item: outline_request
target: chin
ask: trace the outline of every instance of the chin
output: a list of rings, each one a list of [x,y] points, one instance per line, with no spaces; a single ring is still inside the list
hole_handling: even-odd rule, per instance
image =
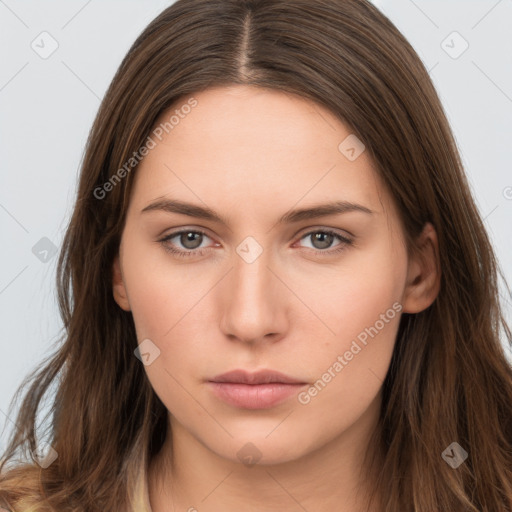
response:
[[[272,434],[267,438],[268,430],[264,433],[259,432],[252,435],[249,432],[241,436],[236,436],[220,446],[216,443],[211,444],[205,443],[209,448],[220,456],[232,462],[250,467],[268,465],[268,466],[287,463],[299,459],[307,453],[304,449],[304,445],[298,440],[288,435],[284,437]]]

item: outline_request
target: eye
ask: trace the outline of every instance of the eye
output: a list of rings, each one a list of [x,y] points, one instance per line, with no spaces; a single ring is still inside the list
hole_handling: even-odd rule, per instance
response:
[[[168,235],[164,238],[160,240],[165,250],[174,254],[180,257],[199,256],[203,256],[205,248],[201,248],[201,243],[204,237],[209,238],[205,232],[198,230],[185,229]],[[177,243],[182,245],[185,250],[176,249],[175,247]],[[170,242],[176,238],[178,242]]]
[[[316,253],[323,255],[333,255],[347,248],[345,247],[353,244],[353,240],[335,231],[327,229],[319,229],[314,231],[310,231],[300,238],[301,241],[309,238]],[[335,249],[331,249],[334,239],[338,239],[339,243],[335,245]]]

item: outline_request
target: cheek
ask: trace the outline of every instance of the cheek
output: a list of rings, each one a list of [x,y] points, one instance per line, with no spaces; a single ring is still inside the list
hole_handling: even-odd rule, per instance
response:
[[[137,332],[139,342],[145,338],[160,340],[164,340],[166,335],[170,336],[180,320],[186,316],[187,312],[200,298],[207,288],[203,280],[205,290],[198,289],[198,281],[190,280],[190,276],[181,265],[173,263],[171,258],[157,242],[149,242],[145,240],[138,240],[136,236],[128,234],[124,242],[124,274],[130,306]]]
[[[131,256],[126,258],[124,275],[126,280],[130,304],[139,344],[146,339],[151,340],[159,350],[158,355],[145,369],[148,378],[153,389],[169,410],[173,411],[184,423],[189,415],[200,417],[204,413],[186,391],[188,380],[197,373],[197,359],[204,349],[200,349],[198,340],[204,340],[204,334],[200,336],[201,325],[196,315],[201,309],[201,299],[211,287],[208,279],[196,277],[191,279],[190,273],[185,272],[182,267],[169,263],[168,257],[163,249],[142,250],[126,243],[126,254]]]
[[[159,355],[152,364],[145,367],[152,385],[159,396],[176,397],[172,400],[183,400],[183,404],[187,404],[187,396],[179,385],[197,374],[197,362],[211,341],[211,337],[205,336],[204,308],[212,299],[208,296],[219,276],[210,272],[203,275],[196,270],[191,270],[186,263],[178,264],[160,247],[145,243],[126,240],[124,272],[130,304],[136,330],[138,343],[146,339],[151,340],[159,350]]]
[[[316,328],[321,328],[325,334],[324,338],[326,345],[341,346],[350,341],[367,328],[372,326],[391,308],[390,316],[396,312],[392,305],[401,300],[406,276],[406,256],[404,251],[393,248],[390,241],[383,238],[379,243],[375,243],[371,248],[349,251],[337,266],[320,269],[316,273],[308,272],[298,269],[294,276],[289,277],[297,286],[302,300],[316,316],[305,315],[313,319]]]
[[[174,294],[178,290],[169,290],[164,282],[158,279],[153,270],[142,270],[131,278],[127,276],[127,280],[130,284],[129,293],[131,309],[133,316],[139,342],[146,337],[156,341],[163,337],[168,330],[171,329],[175,322],[174,318],[176,311]]]
[[[406,252],[393,249],[388,241],[384,240],[371,250],[354,252],[328,274],[320,273],[314,278],[301,276],[302,299],[311,306],[319,319],[308,315],[308,322],[298,320],[302,334],[299,339],[320,339],[313,351],[304,345],[304,354],[309,352],[308,363],[315,373],[314,377],[321,381],[317,387],[324,397],[317,402],[339,400],[341,396],[354,410],[373,399],[386,375],[394,348],[402,307],[400,303],[406,274]],[[324,385],[330,391],[322,391]]]

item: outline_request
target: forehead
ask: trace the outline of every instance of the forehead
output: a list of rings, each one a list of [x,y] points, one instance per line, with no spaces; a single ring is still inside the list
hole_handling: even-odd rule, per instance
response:
[[[203,201],[213,208],[217,205],[230,209],[237,206],[261,212],[260,206],[280,205],[280,211],[299,202],[304,206],[308,203],[340,199],[373,205],[378,210],[381,206],[380,197],[385,193],[367,151],[352,159],[347,157],[345,140],[352,144],[354,135],[350,128],[324,107],[305,98],[280,91],[246,86],[231,86],[214,88],[181,98],[158,118],[152,133],[159,129],[159,137],[152,135],[155,145],[144,158],[136,171],[133,199],[141,207],[149,201],[167,194],[187,200]],[[192,97],[196,102],[194,108],[187,108]]]

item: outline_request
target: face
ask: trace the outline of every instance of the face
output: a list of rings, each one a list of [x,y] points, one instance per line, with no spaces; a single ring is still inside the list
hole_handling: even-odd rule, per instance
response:
[[[350,129],[323,107],[302,98],[277,91],[237,86],[210,89],[195,95],[194,108],[181,108],[190,98],[182,99],[158,121],[167,122],[177,108],[181,114],[171,129],[156,131],[151,148],[137,169],[118,257],[114,264],[114,296],[119,306],[132,312],[139,343],[144,341],[145,369],[152,386],[169,411],[172,431],[185,432],[216,455],[236,462],[248,454],[270,464],[293,460],[312,452],[354,429],[370,412],[376,417],[382,384],[390,363],[401,313],[422,311],[434,298],[422,289],[421,267],[408,258],[398,214],[368,155],[351,135]],[[282,373],[299,384],[271,383],[257,385],[210,382],[217,376],[239,368],[251,374],[265,369]],[[341,211],[309,211],[319,205],[342,205]],[[191,204],[191,208],[177,207],[177,202]]]

